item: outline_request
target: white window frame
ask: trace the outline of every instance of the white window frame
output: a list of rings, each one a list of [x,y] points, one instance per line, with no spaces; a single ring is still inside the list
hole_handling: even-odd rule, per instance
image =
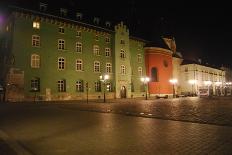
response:
[[[125,75],[126,73],[126,66],[125,65],[121,65],[120,67],[120,71],[122,75]]]
[[[76,52],[78,53],[82,53],[82,43],[80,42],[76,42]]]
[[[100,62],[98,61],[94,61],[94,72],[99,73],[101,70],[100,66]]]
[[[100,49],[99,45],[94,45],[93,47],[93,51],[94,55],[99,56],[100,54]]]
[[[63,39],[58,39],[58,50],[65,50],[65,40]]]
[[[64,27],[59,27],[58,30],[59,33],[64,34],[65,32],[65,31]]]
[[[111,57],[111,49],[109,48],[105,48],[105,56],[107,57]]]
[[[106,63],[106,73],[112,73],[112,64],[110,63]]]
[[[76,81],[76,91],[79,92],[83,92],[84,90],[83,84],[83,80],[80,80]]]
[[[40,47],[40,36],[38,35],[32,35],[32,46],[35,47]]]
[[[65,68],[65,58],[63,57],[58,57],[58,70],[64,70]]]
[[[37,54],[32,54],[31,57],[31,68],[40,68],[40,56]]]
[[[77,59],[76,62],[76,71],[83,71],[83,63],[82,59]]]
[[[63,80],[59,80],[57,83],[58,88],[58,92],[66,92],[66,82],[63,78]]]
[[[94,86],[95,84],[95,92],[100,92],[101,90],[101,85],[100,81],[95,81]]]
[[[124,49],[121,49],[120,52],[120,57],[121,59],[125,59],[126,58],[126,54]]]

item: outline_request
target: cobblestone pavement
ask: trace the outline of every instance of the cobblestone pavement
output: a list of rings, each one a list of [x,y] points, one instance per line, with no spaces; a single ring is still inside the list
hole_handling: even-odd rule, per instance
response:
[[[127,99],[107,100],[107,103],[102,103],[102,100],[95,101],[91,101],[88,103],[82,101],[64,102],[69,104],[64,105],[60,105],[59,107],[68,109],[86,111],[107,112],[121,114],[131,115],[145,117],[150,117],[162,119],[181,121],[211,124],[228,126],[232,126],[232,98],[230,97],[198,98],[200,97],[185,97],[187,98],[163,99],[151,99],[147,100],[139,99]],[[75,104],[71,103],[75,102]]]
[[[76,105],[72,104],[65,106],[63,104],[53,105],[38,104],[20,105],[16,104],[12,105],[0,105],[0,129],[7,133],[10,139],[16,141],[21,145],[29,152],[34,155],[123,155],[132,155],[175,154],[200,154],[214,154],[219,155],[223,154],[227,155],[232,154],[232,127],[195,123],[138,117],[133,117],[119,114],[96,112],[90,112],[85,108],[81,111],[82,106],[89,107],[89,109],[106,110],[112,107],[112,110],[121,110],[118,101],[113,100],[110,104],[89,103],[87,106],[82,103]],[[165,102],[172,100],[160,100],[158,101],[141,101],[149,110],[149,105],[155,104],[162,109],[170,106]],[[134,106],[134,101],[130,103],[121,103],[134,111],[139,111],[141,105]],[[182,103],[177,102],[175,106]],[[180,100],[184,102],[185,99]],[[100,107],[106,107],[106,109]]]

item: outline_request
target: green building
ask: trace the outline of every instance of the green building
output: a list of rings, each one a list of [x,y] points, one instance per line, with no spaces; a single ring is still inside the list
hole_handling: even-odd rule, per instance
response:
[[[11,101],[40,100],[83,100],[87,98],[92,99],[103,99],[104,93],[107,98],[122,98],[143,97],[145,94],[144,86],[140,80],[141,77],[146,75],[144,56],[144,47],[146,41],[129,35],[129,29],[122,22],[112,26],[110,22],[103,23],[100,19],[95,17],[92,24],[84,22],[82,18],[82,14],[77,12],[74,18],[70,18],[68,10],[61,8],[58,15],[50,14],[46,4],[39,3],[38,10],[32,10],[11,6],[7,19],[2,27],[1,40],[1,65],[3,66],[1,70],[1,80],[6,89],[5,96],[7,100]],[[100,76],[104,77],[106,74],[109,78],[104,80],[100,79]]]

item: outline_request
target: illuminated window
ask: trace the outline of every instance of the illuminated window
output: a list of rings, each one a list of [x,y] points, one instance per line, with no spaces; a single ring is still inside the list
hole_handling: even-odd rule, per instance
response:
[[[58,86],[58,92],[65,92],[66,90],[66,81],[64,80],[60,80],[57,82]]]
[[[63,57],[59,57],[61,58],[58,58],[58,70],[64,70],[65,68],[65,59]]]
[[[121,70],[121,74],[124,75],[126,74],[126,67],[123,65],[121,65],[120,70]]]
[[[40,36],[36,35],[32,35],[32,46],[35,47],[40,47]]]
[[[82,43],[78,42],[76,44],[76,52],[81,53],[82,51]]]
[[[83,71],[83,63],[81,59],[77,59],[76,62],[76,71]]]
[[[142,62],[142,58],[141,54],[138,54],[137,56],[137,60],[140,64]]]
[[[108,92],[112,92],[112,83],[108,82],[107,84],[106,82],[106,89]]]
[[[110,57],[111,56],[111,52],[110,48],[105,48],[105,55],[106,57]]]
[[[100,72],[100,62],[98,61],[94,61],[94,72]]]
[[[100,54],[100,50],[98,45],[94,45],[93,47],[93,51],[94,55],[95,55],[99,56]]]
[[[76,83],[76,91],[79,92],[83,92],[84,91],[83,87],[84,89],[83,85],[83,81],[82,80],[78,80]]]
[[[106,63],[106,73],[111,73],[112,71],[112,64],[110,63]]]
[[[58,39],[58,49],[60,50],[64,50],[65,48],[65,40],[61,39]]]
[[[40,68],[40,56],[36,54],[32,54],[31,57],[31,68]]]
[[[33,28],[36,29],[40,29],[40,22],[38,22],[34,21],[33,24]]]

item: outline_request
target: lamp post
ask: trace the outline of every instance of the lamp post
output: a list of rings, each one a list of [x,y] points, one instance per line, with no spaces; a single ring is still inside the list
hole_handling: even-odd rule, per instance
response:
[[[106,102],[105,93],[105,84],[108,79],[109,79],[109,75],[100,75],[100,80],[103,84],[104,100],[104,104]]]
[[[171,79],[168,81],[172,84],[173,88],[173,98],[175,98],[175,84],[179,81],[176,79]]]
[[[148,87],[148,83],[150,80],[150,78],[148,77],[141,77],[140,81],[141,79],[141,83],[142,81],[144,83],[145,91],[146,95],[145,93],[145,99],[147,100]]]
[[[191,84],[192,88],[191,92],[192,90],[191,94],[192,92],[192,97],[194,93],[195,95],[195,92],[193,92],[193,87],[197,82],[197,80],[189,80],[188,82]]]
[[[208,90],[208,96],[210,96],[209,87],[212,83],[211,81],[204,81],[204,84],[207,86]]]

